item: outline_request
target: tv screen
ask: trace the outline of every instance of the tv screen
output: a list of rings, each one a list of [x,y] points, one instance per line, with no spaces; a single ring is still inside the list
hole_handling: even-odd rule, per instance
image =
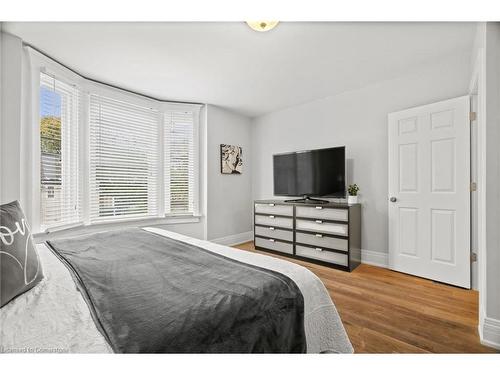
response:
[[[310,196],[341,197],[345,197],[345,146],[339,147],[278,154],[273,156],[274,178],[274,195],[279,196]]]

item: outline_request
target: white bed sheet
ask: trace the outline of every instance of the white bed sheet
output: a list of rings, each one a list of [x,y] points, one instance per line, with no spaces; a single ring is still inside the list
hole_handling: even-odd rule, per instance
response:
[[[40,284],[0,309],[0,348],[5,352],[59,352],[82,353],[111,353],[112,349],[98,330],[91,316],[89,308],[78,290],[69,271],[44,244],[37,245],[45,276]],[[279,272],[291,278],[298,286],[304,297],[305,316],[304,321],[308,353],[333,352],[349,353],[353,350],[336,309],[325,287],[318,277],[304,267],[272,257],[235,249],[156,228],[144,228],[152,232],[183,241],[240,261]]]

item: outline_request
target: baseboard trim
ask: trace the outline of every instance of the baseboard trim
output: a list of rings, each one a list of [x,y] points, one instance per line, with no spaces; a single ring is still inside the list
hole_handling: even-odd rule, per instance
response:
[[[480,342],[484,345],[500,350],[500,320],[486,317],[485,316],[480,326]]]
[[[389,254],[380,252],[369,250],[362,249],[361,252],[362,263],[365,264],[381,267],[386,268],[388,268],[388,255]]]
[[[232,246],[247,242],[253,240],[254,234],[253,236],[253,231],[249,231],[249,232],[240,233],[224,237],[213,239],[208,241],[213,242],[219,244],[228,246]]]

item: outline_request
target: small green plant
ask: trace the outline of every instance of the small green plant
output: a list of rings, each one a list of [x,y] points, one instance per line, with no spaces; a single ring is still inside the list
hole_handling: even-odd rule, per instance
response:
[[[348,194],[351,196],[357,196],[359,190],[360,190],[357,184],[352,184],[348,186]]]

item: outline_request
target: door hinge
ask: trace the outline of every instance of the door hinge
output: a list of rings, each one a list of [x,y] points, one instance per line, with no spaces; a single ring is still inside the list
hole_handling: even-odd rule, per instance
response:
[[[477,113],[475,112],[470,112],[470,120],[471,122],[476,120],[477,118]]]
[[[470,185],[470,192],[474,192],[477,191],[477,183],[475,182],[471,182]]]
[[[470,257],[471,263],[476,262],[477,262],[477,254],[473,252],[472,251]]]

